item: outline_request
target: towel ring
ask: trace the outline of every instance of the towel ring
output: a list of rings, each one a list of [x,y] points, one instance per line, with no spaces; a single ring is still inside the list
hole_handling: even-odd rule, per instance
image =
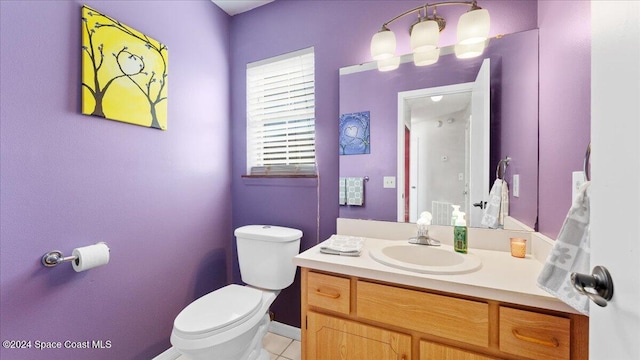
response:
[[[496,170],[496,179],[499,179],[504,180],[504,176],[506,172],[509,163],[511,159],[510,157],[505,157],[505,159],[501,159],[498,163]],[[500,172],[501,167],[502,168],[502,172]]]
[[[584,159],[583,170],[585,176],[585,180],[590,181],[590,159],[591,147],[590,142],[587,147],[587,148]]]

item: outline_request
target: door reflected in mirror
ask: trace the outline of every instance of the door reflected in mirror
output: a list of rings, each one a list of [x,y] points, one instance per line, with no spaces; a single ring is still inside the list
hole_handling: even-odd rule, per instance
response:
[[[465,155],[469,140],[468,131],[471,118],[471,92],[468,86],[453,86],[449,87],[422,89],[415,97],[402,93],[399,98],[399,106],[404,107],[404,117],[401,130],[404,134],[404,143],[400,144],[405,151],[402,163],[402,169],[398,169],[398,183],[403,185],[398,189],[403,193],[397,197],[400,201],[398,221],[416,222],[423,210],[432,213],[432,225],[451,225],[451,215],[452,205],[468,204],[468,185],[469,173]],[[461,92],[453,92],[442,95],[441,89],[445,91],[453,87],[460,87]],[[467,212],[468,208],[463,205],[462,210]],[[436,101],[431,99],[441,97]]]
[[[398,222],[416,222],[422,212],[427,211],[432,214],[432,223],[438,225],[451,225],[451,214],[455,204],[465,215],[468,226],[481,227],[483,212],[481,208],[473,207],[472,202],[484,203],[488,200],[489,164],[489,123],[490,105],[489,98],[490,60],[485,59],[478,73],[475,82],[401,92],[398,95],[398,183],[403,185],[398,187]]]

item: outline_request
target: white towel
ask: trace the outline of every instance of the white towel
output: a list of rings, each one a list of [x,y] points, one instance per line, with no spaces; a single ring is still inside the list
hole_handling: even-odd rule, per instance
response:
[[[538,286],[544,290],[555,296],[575,309],[585,315],[589,316],[589,304],[588,297],[578,293],[571,283],[570,274],[574,272],[588,274],[590,261],[589,227],[590,215],[590,204],[588,192],[589,182],[585,182],[578,191],[576,199],[568,213],[560,232],[537,280]]]
[[[346,199],[347,205],[362,206],[364,202],[364,181],[362,177],[347,177],[346,180]]]
[[[348,236],[340,235],[332,235],[329,239],[324,242],[320,248],[320,251],[324,253],[338,255],[359,256],[364,246],[364,239],[361,237]]]
[[[339,181],[339,205],[346,205],[346,178],[340,176]]]
[[[507,217],[509,213],[509,190],[507,182],[503,179],[502,184],[501,197],[501,201],[498,221],[499,225],[503,227],[504,225],[504,221],[505,217]]]
[[[500,224],[499,220],[502,200],[502,192],[504,180],[500,179],[496,179],[490,191],[489,196],[489,200],[486,205],[483,217],[481,221],[481,224],[490,228],[498,228]]]

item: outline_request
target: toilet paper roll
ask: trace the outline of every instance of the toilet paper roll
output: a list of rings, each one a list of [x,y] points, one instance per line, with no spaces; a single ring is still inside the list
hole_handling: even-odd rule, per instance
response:
[[[99,266],[107,264],[109,261],[109,257],[110,253],[109,248],[106,243],[98,243],[98,244],[77,248],[73,250],[72,255],[76,257],[72,264],[73,268],[76,272],[80,272]]]

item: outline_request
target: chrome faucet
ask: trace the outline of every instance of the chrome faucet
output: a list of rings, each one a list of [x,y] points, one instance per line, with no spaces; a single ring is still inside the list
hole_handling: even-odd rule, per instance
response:
[[[409,239],[409,243],[414,244],[432,246],[440,246],[441,242],[438,240],[431,238],[427,236],[423,236],[413,237]]]

